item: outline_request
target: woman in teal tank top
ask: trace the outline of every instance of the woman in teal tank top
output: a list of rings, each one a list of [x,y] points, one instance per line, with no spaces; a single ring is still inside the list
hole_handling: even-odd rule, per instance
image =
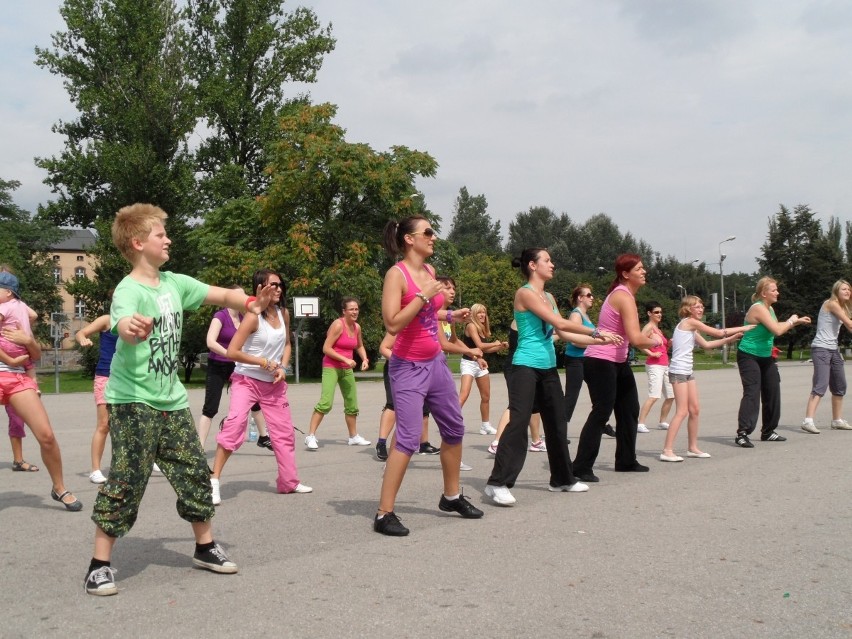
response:
[[[776,281],[770,277],[763,277],[758,282],[752,298],[753,304],[745,316],[745,325],[756,325],[754,329],[746,333],[738,345],[737,364],[743,388],[743,396],[739,407],[737,431],[734,443],[743,448],[755,447],[748,437],[756,428],[758,415],[762,405],[761,441],[786,441],[776,431],[780,418],[780,377],[776,362],[772,355],[774,338],[784,334],[799,324],[811,324],[811,319],[806,316],[801,318],[794,314],[786,322],[778,322],[772,306],[778,299],[779,293]]]
[[[520,257],[513,260],[513,266],[520,268],[528,282],[516,291],[514,302],[514,316],[518,330],[518,345],[512,359],[512,374],[509,380],[509,401],[510,421],[503,433],[496,453],[494,467],[484,492],[498,505],[509,506],[517,502],[510,491],[522,469],[527,451],[527,430],[534,404],[538,406],[547,441],[547,454],[551,472],[549,486],[550,492],[585,492],[589,487],[574,477],[567,442],[564,396],[557,369],[553,337],[554,329],[562,339],[583,344],[604,344],[621,340],[617,336],[573,323],[561,316],[552,296],[544,291],[545,284],[553,277],[554,266],[547,251],[539,248],[527,248]]]

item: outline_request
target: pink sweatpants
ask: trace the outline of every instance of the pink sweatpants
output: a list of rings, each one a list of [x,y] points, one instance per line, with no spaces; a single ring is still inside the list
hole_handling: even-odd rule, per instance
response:
[[[24,438],[25,436],[24,421],[15,411],[9,403],[5,407],[9,420],[8,433],[10,437]]]
[[[295,437],[287,393],[287,383],[282,381],[276,384],[258,380],[235,373],[231,379],[231,399],[229,412],[216,439],[217,443],[230,452],[238,450],[244,442],[249,411],[254,403],[259,403],[264,417],[278,467],[277,490],[281,493],[291,493],[299,483],[295,458]]]

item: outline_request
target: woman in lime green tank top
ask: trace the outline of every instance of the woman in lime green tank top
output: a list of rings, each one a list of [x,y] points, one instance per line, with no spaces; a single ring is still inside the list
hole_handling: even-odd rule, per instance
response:
[[[752,298],[753,304],[746,315],[745,325],[756,325],[754,329],[745,334],[738,347],[737,362],[743,388],[743,396],[739,407],[737,433],[734,443],[744,448],[754,448],[748,436],[755,430],[761,406],[763,410],[762,417],[761,441],[786,441],[776,431],[780,418],[780,376],[772,351],[775,337],[785,334],[797,325],[811,323],[811,318],[792,315],[786,322],[779,322],[772,307],[779,297],[777,283],[772,277],[763,277],[758,282]]]

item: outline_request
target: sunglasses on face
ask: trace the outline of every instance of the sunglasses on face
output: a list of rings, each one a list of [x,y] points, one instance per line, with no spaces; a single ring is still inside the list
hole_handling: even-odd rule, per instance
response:
[[[281,282],[270,282],[266,284],[269,286],[271,286],[280,289],[284,288]]]
[[[410,236],[422,235],[427,238],[433,238],[436,234],[433,228],[428,228],[424,230],[416,232],[409,233]]]
[[[651,311],[651,314],[657,314],[661,315],[662,313],[662,311],[660,310],[654,310],[656,311]]]
[[[591,293],[586,293],[588,294],[583,294],[579,296],[581,297],[593,298],[595,296]]]

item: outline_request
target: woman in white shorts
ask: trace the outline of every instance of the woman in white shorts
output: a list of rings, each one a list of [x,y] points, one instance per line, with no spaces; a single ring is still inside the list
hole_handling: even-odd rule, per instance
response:
[[[649,430],[645,425],[645,421],[653,406],[662,396],[664,400],[661,407],[658,428],[664,430],[669,429],[667,418],[674,400],[674,392],[668,378],[669,365],[668,352],[668,341],[660,328],[660,323],[662,319],[662,307],[657,301],[650,301],[645,305],[648,321],[642,330],[642,334],[647,337],[661,342],[661,346],[653,349],[641,349],[647,356],[645,366],[648,379],[648,398],[642,407],[639,415],[638,432],[648,434]]]
[[[490,425],[490,381],[488,368],[480,366],[480,361],[463,356],[460,366],[461,378],[461,384],[459,394],[460,405],[463,407],[470,394],[474,379],[480,394],[480,410],[482,425],[479,432],[485,435],[494,435],[498,431]],[[497,340],[493,341],[484,341],[492,339],[490,324],[486,307],[481,304],[474,304],[470,310],[471,321],[466,325],[462,342],[471,349],[479,348],[484,353],[494,353],[508,348],[508,343]]]

